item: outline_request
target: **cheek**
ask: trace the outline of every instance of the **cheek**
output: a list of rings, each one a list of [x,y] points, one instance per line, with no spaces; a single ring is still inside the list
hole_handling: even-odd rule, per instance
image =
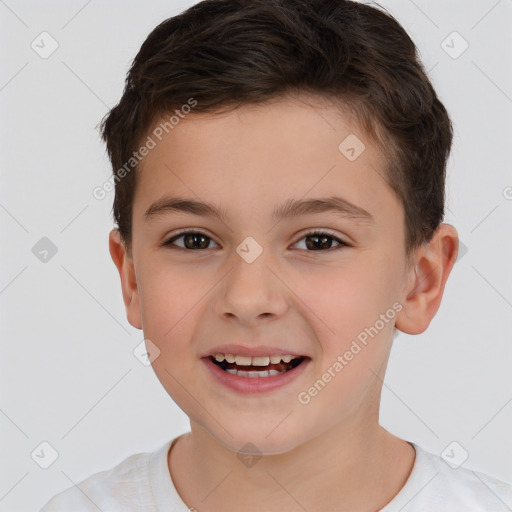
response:
[[[173,367],[175,361],[185,361],[184,355],[187,348],[187,336],[190,337],[191,322],[193,321],[195,308],[200,307],[202,297],[206,291],[197,280],[191,281],[190,277],[180,274],[175,271],[157,271],[147,267],[141,275],[139,290],[140,295],[142,323],[144,330],[144,336],[152,341],[160,350],[159,364],[165,361],[166,366]],[[153,264],[154,269],[158,268]]]
[[[141,302],[142,315],[145,321],[144,325],[165,333],[195,306],[212,285],[189,271],[180,271],[179,267],[174,268],[169,262],[163,262],[156,260],[149,261],[138,277]]]
[[[319,326],[329,339],[345,340],[357,334],[359,330],[375,322],[383,312],[391,306],[393,295],[389,287],[393,278],[393,271],[388,267],[383,271],[383,265],[371,260],[360,258],[358,262],[350,261],[345,265],[336,267],[328,266],[314,273],[302,273],[296,277],[293,289],[298,297],[297,305],[304,308],[304,315],[314,320],[315,324]]]
[[[393,282],[396,270],[392,268],[384,260],[373,261],[361,259],[343,268],[326,268],[324,273],[318,272],[314,275],[303,274],[297,281],[297,295],[305,302],[304,314],[314,326],[313,330],[318,338],[321,349],[321,356],[315,363],[315,374],[320,380],[325,372],[331,372],[324,378],[332,380],[333,384],[328,386],[331,391],[324,394],[325,400],[333,392],[332,399],[336,399],[336,393],[341,393],[346,401],[359,399],[354,394],[353,389],[363,390],[374,377],[370,370],[377,373],[389,350],[393,331],[395,312],[392,307],[394,301]],[[388,317],[383,321],[380,316],[387,313]]]
[[[208,401],[211,397],[204,397],[203,390],[197,388],[198,361],[195,357],[190,341],[193,337],[197,326],[199,317],[204,311],[204,301],[208,299],[207,291],[212,288],[212,283],[206,282],[196,276],[191,277],[188,272],[167,271],[153,272],[149,268],[144,277],[144,285],[142,293],[142,314],[145,337],[150,339],[158,348],[160,354],[152,362],[153,371],[163,387],[171,398],[190,418],[204,420],[204,411],[199,404]]]

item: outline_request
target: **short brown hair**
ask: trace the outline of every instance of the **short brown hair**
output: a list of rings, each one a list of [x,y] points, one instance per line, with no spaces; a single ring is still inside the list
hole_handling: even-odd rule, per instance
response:
[[[349,107],[369,136],[378,143],[387,159],[386,179],[402,203],[405,214],[406,252],[429,240],[444,217],[446,164],[452,143],[452,126],[445,108],[438,98],[419,59],[416,47],[401,25],[389,14],[379,8],[348,0],[204,0],[158,25],[143,43],[130,68],[121,100],[101,121],[101,131],[115,173],[126,164],[156,119],[194,100],[194,112],[219,112],[226,108],[266,102],[291,92],[311,93]],[[132,215],[136,178],[135,172],[123,173],[124,179],[116,179],[113,209],[114,219],[126,245],[131,248]]]

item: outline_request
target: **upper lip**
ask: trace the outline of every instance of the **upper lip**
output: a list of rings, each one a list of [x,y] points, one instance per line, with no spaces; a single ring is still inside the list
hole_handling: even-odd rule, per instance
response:
[[[257,357],[275,355],[291,355],[295,357],[307,356],[303,353],[300,353],[294,350],[273,346],[262,346],[262,345],[251,347],[233,344],[226,344],[222,345],[218,345],[202,355],[201,357],[205,357],[214,356],[219,353],[237,355],[248,357]]]

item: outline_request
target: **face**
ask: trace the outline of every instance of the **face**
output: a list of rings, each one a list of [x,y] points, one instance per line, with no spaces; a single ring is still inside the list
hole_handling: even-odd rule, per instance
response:
[[[380,389],[406,274],[404,216],[402,206],[384,179],[385,158],[350,118],[331,105],[288,98],[262,106],[245,107],[223,114],[190,114],[161,139],[145,158],[139,171],[133,214],[132,262],[134,283],[128,307],[129,319],[160,352],[152,367],[168,393],[190,418],[192,425],[200,426],[222,445],[236,451],[249,441],[265,454],[286,452],[334,428],[351,430],[370,414],[377,415]],[[258,370],[275,370],[254,378],[253,372],[273,355],[291,355],[303,361],[291,370],[284,362]],[[262,358],[250,361],[237,357],[234,363],[224,360],[224,370],[212,361],[217,353]],[[216,209],[219,217],[203,206],[177,200],[205,203]]]

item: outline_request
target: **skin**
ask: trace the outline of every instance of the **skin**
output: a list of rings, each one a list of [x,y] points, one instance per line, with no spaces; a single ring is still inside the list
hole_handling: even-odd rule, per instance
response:
[[[387,432],[378,423],[380,394],[395,328],[410,334],[423,333],[439,308],[446,281],[457,256],[458,240],[456,229],[441,223],[430,243],[418,247],[408,260],[405,251],[404,211],[394,192],[384,180],[385,157],[348,114],[319,98],[288,96],[261,106],[247,106],[222,114],[189,114],[142,161],[134,204],[132,246],[127,250],[117,230],[110,233],[110,252],[120,274],[128,320],[159,348],[161,354],[152,362],[155,373],[171,397],[190,418],[191,432],[178,439],[168,457],[170,473],[182,501],[199,512],[260,511],[263,502],[267,511],[377,511],[393,499],[407,481],[416,456],[411,445]],[[257,396],[240,395],[214,382],[199,356],[222,343],[237,343],[248,346],[273,344],[312,357],[306,372],[283,388]],[[322,198],[338,195],[371,213],[372,222],[341,216],[333,212],[313,213],[274,221],[270,212],[289,199]],[[296,398],[325,373],[365,327],[371,326],[395,303],[402,305],[399,312],[306,406]],[[151,204],[171,194],[215,203],[227,212],[226,222],[205,216],[171,212],[145,219],[144,213]],[[185,238],[175,239],[176,249],[161,244],[182,228],[197,228],[205,232],[207,249],[183,249]],[[308,250],[306,234],[313,228],[326,229],[351,246],[339,246],[334,238],[324,250]],[[355,161],[349,161],[337,147],[350,134],[355,134],[367,147]],[[235,250],[250,235],[264,250],[250,265]],[[252,467],[242,464],[237,454],[248,441],[263,455]]]

